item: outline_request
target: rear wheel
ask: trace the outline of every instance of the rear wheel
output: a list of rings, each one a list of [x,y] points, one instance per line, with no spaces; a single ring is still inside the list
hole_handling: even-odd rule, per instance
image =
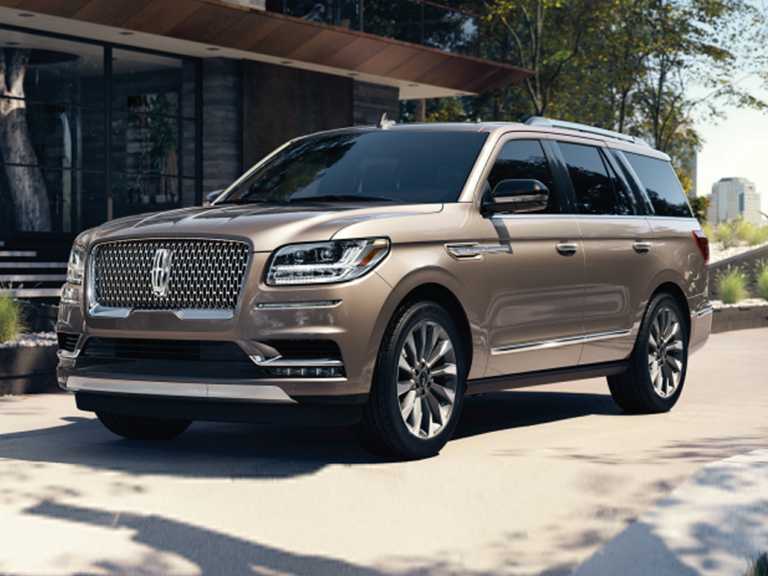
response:
[[[640,329],[628,370],[622,374],[608,377],[608,383],[613,398],[624,411],[631,413],[652,413],[669,411],[679,399],[685,380],[688,358],[688,338],[687,329],[682,310],[675,298],[663,292],[652,299]]]
[[[190,420],[158,419],[130,416],[105,412],[98,412],[97,416],[104,426],[115,434],[128,439],[139,440],[170,440],[184,432],[191,424]]]
[[[465,385],[466,363],[456,325],[447,311],[438,304],[430,302],[418,302],[400,310],[387,332],[379,354],[375,378],[362,423],[363,436],[366,446],[376,452],[400,458],[410,459],[427,457],[438,453],[454,432],[462,407]]]

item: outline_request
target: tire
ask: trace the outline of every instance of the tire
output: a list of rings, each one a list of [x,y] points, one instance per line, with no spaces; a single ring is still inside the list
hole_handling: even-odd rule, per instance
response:
[[[466,359],[458,329],[450,314],[438,303],[421,301],[403,306],[395,315],[384,337],[378,356],[374,380],[361,425],[361,435],[364,446],[374,453],[400,459],[418,459],[436,455],[452,436],[461,413],[466,383]]]
[[[650,303],[640,328],[633,352],[630,358],[629,367],[625,373],[607,377],[611,396],[623,411],[634,414],[667,412],[676,404],[682,392],[687,370],[689,337],[683,311],[675,298],[667,293],[660,293],[654,297]]]
[[[97,415],[102,424],[109,430],[119,436],[132,440],[155,441],[170,440],[184,432],[192,422],[187,420],[160,419],[137,417],[98,411]]]

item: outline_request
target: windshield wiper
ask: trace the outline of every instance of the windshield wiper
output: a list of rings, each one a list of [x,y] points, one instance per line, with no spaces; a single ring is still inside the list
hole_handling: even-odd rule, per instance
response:
[[[298,202],[382,202],[393,202],[393,200],[389,198],[370,196],[362,196],[350,194],[331,194],[327,195],[323,195],[295,198],[291,198],[289,202],[291,203]]]

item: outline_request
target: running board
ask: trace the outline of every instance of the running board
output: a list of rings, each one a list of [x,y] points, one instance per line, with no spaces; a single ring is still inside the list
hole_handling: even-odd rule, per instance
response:
[[[560,368],[470,380],[467,384],[467,394],[469,395],[502,390],[506,390],[575,380],[579,380],[620,374],[626,371],[629,365],[628,361],[621,361]]]

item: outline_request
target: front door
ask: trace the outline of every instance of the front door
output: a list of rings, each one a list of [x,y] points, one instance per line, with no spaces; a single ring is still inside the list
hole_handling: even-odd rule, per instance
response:
[[[577,365],[581,351],[584,268],[584,257],[578,221],[570,212],[568,198],[562,194],[562,182],[553,177],[549,156],[544,149],[549,147],[537,139],[517,137],[500,142],[497,156],[487,176],[486,194],[502,179],[538,179],[551,191],[549,205],[545,211],[525,214],[497,214],[486,218],[483,227],[487,236],[480,241],[489,245],[497,243],[508,248],[507,252],[485,258],[483,264],[489,298],[486,311],[487,338],[490,351],[486,377]]]

